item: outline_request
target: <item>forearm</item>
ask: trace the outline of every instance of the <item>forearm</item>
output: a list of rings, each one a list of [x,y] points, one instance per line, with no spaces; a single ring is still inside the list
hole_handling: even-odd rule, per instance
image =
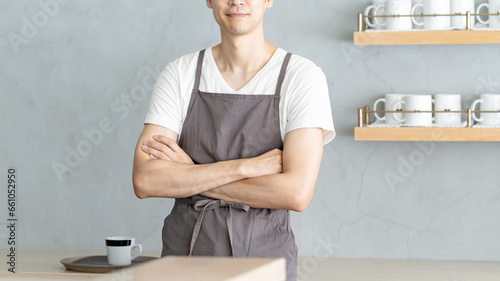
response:
[[[196,165],[164,160],[149,160],[141,166],[141,170],[137,174],[138,179],[134,181],[136,189],[140,189],[141,198],[154,197],[181,198],[191,196],[236,181],[246,178],[242,164],[242,160],[238,159],[236,160],[224,161],[208,164],[202,164]]]
[[[245,179],[226,184],[222,186],[206,191],[201,194],[212,198],[235,202],[243,203],[251,207],[256,208],[283,209],[297,211],[303,211],[307,206],[313,194],[308,192],[308,188],[298,180],[287,174],[281,173],[252,178]]]

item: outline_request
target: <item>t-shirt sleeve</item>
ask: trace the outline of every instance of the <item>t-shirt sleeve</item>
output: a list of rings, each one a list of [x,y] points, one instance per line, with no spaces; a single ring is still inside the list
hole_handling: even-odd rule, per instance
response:
[[[300,128],[306,128],[319,127],[323,129],[323,145],[325,145],[333,140],[336,134],[335,132],[332,114],[328,89],[328,84],[322,69],[316,66],[297,78],[294,83],[290,85],[291,91],[286,95],[290,94],[290,99],[287,105],[287,121],[285,133]]]
[[[149,109],[144,122],[159,125],[175,131],[179,136],[182,119],[182,112],[180,96],[179,78],[171,64],[169,63],[161,73],[156,83],[150,100]]]

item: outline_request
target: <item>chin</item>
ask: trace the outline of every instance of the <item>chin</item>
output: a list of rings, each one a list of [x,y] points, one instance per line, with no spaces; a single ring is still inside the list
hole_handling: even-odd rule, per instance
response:
[[[230,30],[226,32],[232,35],[245,35],[249,33],[249,31],[247,30],[243,30],[240,29],[236,30]]]
[[[244,35],[249,33],[253,30],[250,27],[246,26],[227,26],[222,29],[227,33],[233,35]]]

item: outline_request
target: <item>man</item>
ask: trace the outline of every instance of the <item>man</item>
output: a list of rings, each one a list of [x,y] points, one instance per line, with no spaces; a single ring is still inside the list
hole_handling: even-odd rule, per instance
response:
[[[164,221],[162,255],[187,255],[253,257],[284,257],[287,261],[287,280],[296,280],[297,249],[289,218],[289,210],[303,212],[310,203],[322,159],[323,146],[335,137],[326,79],[321,69],[305,58],[291,54],[265,41],[263,33],[263,19],[266,9],[272,7],[274,0],[207,0],[207,6],[212,10],[221,32],[221,44],[204,50],[186,55],[170,63],[160,75],[154,90],[144,128],[136,146],[133,171],[133,184],[138,198],[159,197],[176,198],[174,207]]]

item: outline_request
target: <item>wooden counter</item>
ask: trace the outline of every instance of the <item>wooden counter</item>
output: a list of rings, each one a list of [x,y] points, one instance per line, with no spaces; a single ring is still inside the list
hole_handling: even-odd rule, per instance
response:
[[[447,261],[376,259],[325,258],[309,257],[302,257],[299,260],[298,272],[299,270],[299,280],[308,281],[321,281],[325,280],[344,281],[500,281],[500,262]]]
[[[147,262],[131,267],[105,274],[82,273],[68,270],[59,262],[62,258],[98,255],[105,255],[105,252],[61,251],[42,251],[25,250],[17,252],[16,274],[4,271],[0,273],[0,280],[16,280],[20,281],[37,280],[65,280],[124,281],[154,281],[167,280],[176,281],[193,280],[216,281],[252,281],[257,280],[284,281],[286,277],[286,264],[285,259],[243,258],[219,257],[166,257]],[[159,257],[159,253],[143,253],[142,256],[148,256]]]
[[[325,280],[346,281],[485,281],[500,281],[500,262],[444,261],[409,260],[367,259],[333,258],[313,257],[299,257],[298,266],[298,280],[307,281],[321,281]],[[5,272],[6,264],[0,271],[0,280],[69,280],[91,280],[138,281],[141,274],[146,274],[148,281],[152,281],[154,277],[145,271],[155,268],[160,271],[161,280],[187,280],[185,279],[174,279],[173,275],[169,274],[167,279],[162,271],[171,273],[182,268],[184,273],[189,271],[194,274],[203,273],[204,280],[245,280],[245,272],[240,279],[222,279],[239,270],[243,271],[248,270],[253,274],[263,274],[267,276],[252,280],[264,281],[270,281],[272,268],[280,267],[279,263],[263,259],[246,259],[246,262],[231,258],[227,261],[217,258],[191,258],[189,263],[183,259],[162,261],[156,260],[151,262],[151,266],[148,270],[140,269],[135,276],[128,271],[132,268],[110,274],[96,274],[80,273],[66,270],[59,261],[64,258],[76,256],[105,255],[105,252],[58,251],[18,251],[19,262],[18,273],[14,274]],[[159,257],[159,253],[143,253],[144,256]],[[217,279],[207,279],[207,272],[212,272]],[[145,266],[145,264],[135,267]]]

